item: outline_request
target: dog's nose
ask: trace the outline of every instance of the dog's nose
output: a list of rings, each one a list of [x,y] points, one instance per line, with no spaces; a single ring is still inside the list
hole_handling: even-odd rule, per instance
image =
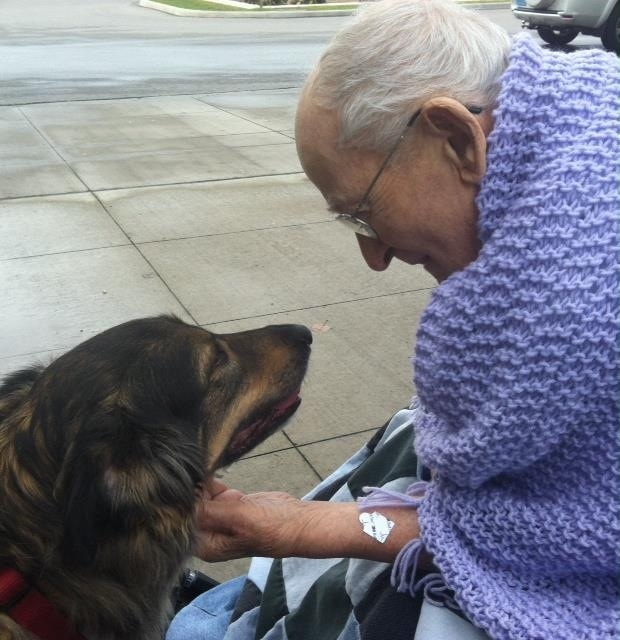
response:
[[[273,327],[282,337],[287,343],[302,343],[307,345],[311,345],[313,341],[312,335],[309,329],[303,325],[288,324],[284,325],[275,325]]]

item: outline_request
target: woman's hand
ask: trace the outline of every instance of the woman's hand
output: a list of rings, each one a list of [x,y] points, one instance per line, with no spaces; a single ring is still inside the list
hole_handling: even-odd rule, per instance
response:
[[[305,503],[284,492],[265,492],[248,494],[229,488],[219,480],[213,479],[205,486],[204,497],[198,506],[197,521],[199,531],[196,555],[207,561],[218,561],[255,555],[271,557],[285,557],[291,555],[296,547],[303,521],[302,513]]]
[[[205,486],[204,497],[199,504],[197,512],[198,535],[196,555],[205,560],[213,562],[251,556],[280,557],[355,557],[390,562],[408,541],[419,536],[416,510],[408,509],[380,509],[384,515],[395,522],[392,532],[383,544],[362,532],[357,504],[315,501],[302,501],[284,492],[266,492],[247,494],[229,488],[219,480],[213,479]]]

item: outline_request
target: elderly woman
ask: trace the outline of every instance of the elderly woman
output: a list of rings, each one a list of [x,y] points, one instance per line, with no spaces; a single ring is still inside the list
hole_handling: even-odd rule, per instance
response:
[[[285,559],[255,560],[248,576],[210,590],[175,618],[169,640],[193,638],[347,640],[449,639],[613,640],[619,626],[619,324],[620,102],[616,56],[595,50],[567,54],[545,51],[526,36],[511,42],[496,25],[448,0],[400,0],[372,5],[335,37],[307,82],[298,110],[296,139],[303,167],[340,221],[352,228],[368,266],[381,271],[395,258],[423,266],[440,281],[421,322],[414,361],[417,398],[303,502],[279,493],[245,495],[216,483],[203,507],[200,553],[210,561],[253,554]]]

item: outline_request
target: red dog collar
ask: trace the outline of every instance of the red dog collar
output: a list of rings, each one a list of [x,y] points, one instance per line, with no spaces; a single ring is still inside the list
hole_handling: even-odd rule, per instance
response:
[[[66,617],[59,612],[54,605],[37,590],[28,584],[24,578],[17,570],[10,568],[0,569],[0,611],[8,616],[21,627],[28,630],[42,640],[83,640],[83,638],[72,629]]]

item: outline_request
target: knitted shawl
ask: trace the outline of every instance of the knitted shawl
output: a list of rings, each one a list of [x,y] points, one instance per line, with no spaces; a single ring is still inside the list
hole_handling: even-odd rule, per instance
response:
[[[614,55],[592,50],[565,54],[541,49],[528,35],[515,38],[495,113],[495,127],[489,138],[488,169],[477,200],[482,251],[475,262],[448,278],[435,290],[418,332],[414,368],[421,409],[415,430],[417,455],[435,473],[430,484],[410,491],[425,494],[418,502],[422,539],[463,612],[494,639],[615,640],[619,627],[619,490],[620,232],[620,105],[618,64]],[[401,587],[414,579],[416,556],[404,549],[394,570]]]

